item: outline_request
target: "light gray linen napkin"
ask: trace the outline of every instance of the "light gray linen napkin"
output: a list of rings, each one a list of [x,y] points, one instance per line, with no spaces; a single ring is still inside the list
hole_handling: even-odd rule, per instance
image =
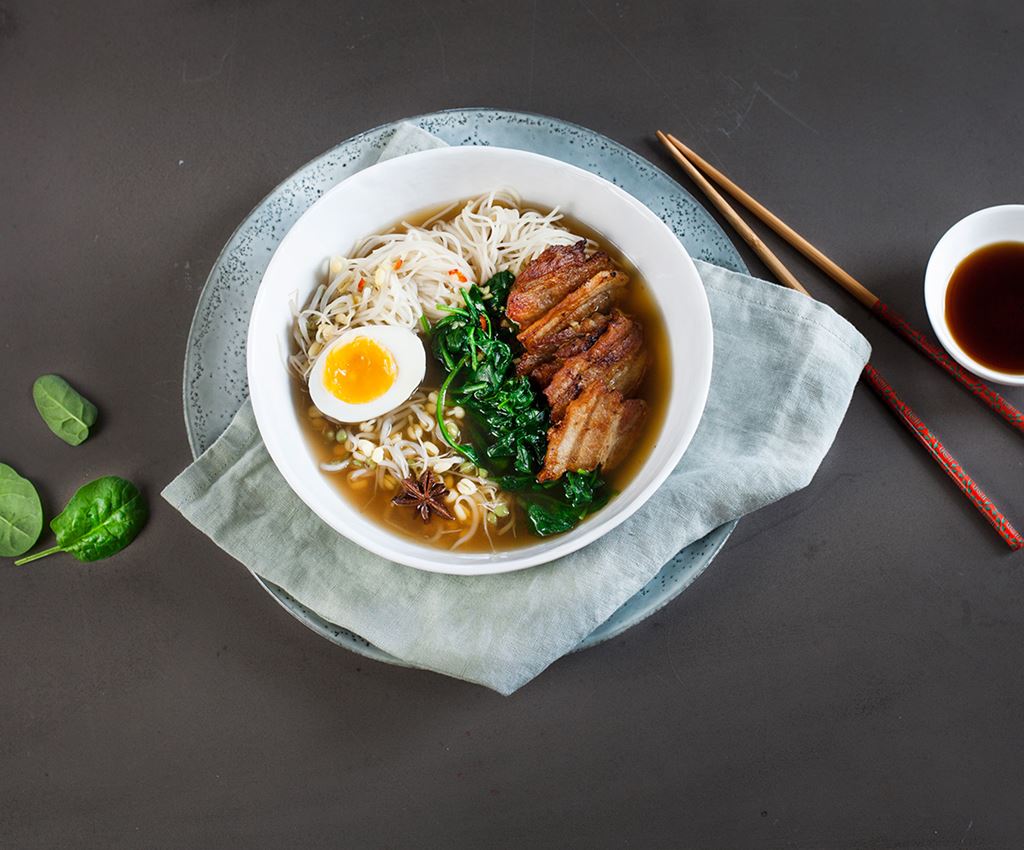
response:
[[[511,693],[569,651],[635,593],[678,551],[718,526],[775,501],[807,485],[833,441],[869,351],[868,343],[851,325],[827,307],[807,297],[739,273],[696,262],[708,295],[714,328],[714,366],[708,401],[698,430],[682,461],[648,503],[618,528],[585,549],[547,565],[504,575],[465,577],[431,574],[389,562],[345,540],[319,519],[289,488],[262,444],[249,402],[245,403],[222,436],[162,492],[167,501],[232,556],[330,622],[343,626],[407,663]],[[416,130],[395,141],[421,146]]]

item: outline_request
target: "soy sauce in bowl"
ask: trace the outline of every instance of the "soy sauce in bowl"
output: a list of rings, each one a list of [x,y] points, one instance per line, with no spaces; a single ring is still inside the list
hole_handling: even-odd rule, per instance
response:
[[[945,296],[945,319],[950,332],[958,345],[974,360],[992,369],[1011,374],[1024,374],[1024,242],[1003,241],[989,244],[975,250],[957,265],[949,281]]]

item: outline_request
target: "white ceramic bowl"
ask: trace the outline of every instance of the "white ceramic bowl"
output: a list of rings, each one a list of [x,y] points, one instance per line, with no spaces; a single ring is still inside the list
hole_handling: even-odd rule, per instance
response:
[[[273,256],[256,295],[247,340],[248,383],[257,423],[269,453],[287,482],[309,507],[338,532],[363,547],[388,559],[428,571],[472,575],[505,572],[541,564],[580,549],[622,523],[654,493],[682,457],[699,423],[709,387],[712,363],[712,324],[704,289],[691,259],[669,228],[639,201],[606,180],[560,161],[521,151],[489,147],[454,147],[421,152],[379,163],[354,175],[327,192],[290,229]],[[392,227],[397,221],[422,209],[508,187],[532,204],[548,208],[556,206],[595,229],[635,264],[658,302],[670,332],[671,392],[662,429],[645,463],[625,490],[571,532],[506,552],[466,553],[437,549],[391,533],[353,508],[319,469],[307,445],[293,401],[293,378],[286,367],[286,355],[291,349],[291,299],[304,303],[317,284],[317,276],[326,256],[347,252],[364,235]]]
[[[1002,205],[983,209],[966,217],[951,227],[938,242],[931,255],[926,269],[924,289],[927,312],[934,331],[946,351],[962,366],[980,377],[1000,384],[1024,386],[1024,375],[1002,372],[979,363],[960,347],[952,335],[945,317],[946,292],[953,273],[960,262],[977,249],[989,244],[1006,241],[1024,242],[1024,205]]]

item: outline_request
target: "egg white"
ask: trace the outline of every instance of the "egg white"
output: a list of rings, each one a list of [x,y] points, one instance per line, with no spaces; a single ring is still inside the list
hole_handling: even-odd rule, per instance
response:
[[[372,419],[391,411],[407,399],[421,383],[425,375],[426,357],[423,343],[415,333],[402,326],[370,325],[348,330],[329,343],[320,353],[309,375],[308,384],[312,401],[325,416],[340,422],[360,422]],[[325,386],[324,379],[327,357],[332,350],[360,337],[370,338],[390,353],[396,365],[396,375],[390,388],[376,399],[358,404],[347,403],[334,396]]]

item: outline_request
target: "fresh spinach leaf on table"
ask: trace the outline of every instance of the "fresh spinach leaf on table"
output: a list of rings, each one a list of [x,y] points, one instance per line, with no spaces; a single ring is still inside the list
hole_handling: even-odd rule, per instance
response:
[[[59,376],[50,374],[39,377],[33,385],[33,399],[41,416],[53,433],[72,446],[80,445],[89,435],[90,429],[97,419],[97,408],[79,393],[64,379]]]
[[[43,512],[38,494],[33,484],[8,465],[0,463],[0,557],[16,557],[27,551],[38,540],[43,524]]]
[[[15,565],[21,565],[58,552],[68,552],[80,561],[90,562],[111,556],[127,546],[136,536],[148,518],[147,506],[140,492],[130,481],[114,476],[105,476],[85,485],[76,492],[63,511],[51,521],[50,526],[57,538],[57,545],[17,561]]]

